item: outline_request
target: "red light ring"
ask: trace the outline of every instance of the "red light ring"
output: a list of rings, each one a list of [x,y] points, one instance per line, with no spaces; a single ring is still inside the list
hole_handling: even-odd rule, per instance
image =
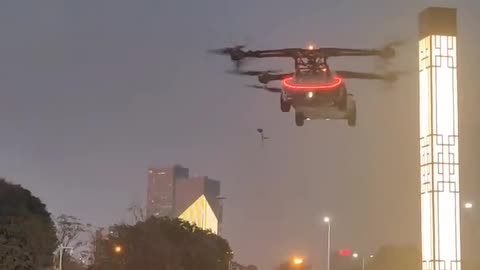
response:
[[[343,82],[342,78],[335,76],[333,83],[314,85],[298,85],[292,84],[293,78],[294,77],[289,77],[283,80],[282,83],[284,87],[293,90],[302,90],[306,91],[323,90],[331,90],[336,88],[340,86]]]

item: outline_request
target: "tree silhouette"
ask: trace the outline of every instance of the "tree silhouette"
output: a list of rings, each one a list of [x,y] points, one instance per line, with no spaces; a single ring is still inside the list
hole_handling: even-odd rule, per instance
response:
[[[45,206],[38,198],[33,196],[30,192],[19,185],[15,185],[7,182],[3,179],[0,179],[0,269],[5,270],[34,270],[43,269],[51,266],[53,261],[53,252],[55,249],[57,241],[55,234],[55,228],[52,220]]]
[[[232,257],[232,252],[226,240],[208,231],[203,230],[183,220],[163,217],[159,218],[152,217],[143,222],[139,222],[135,225],[118,225],[114,227],[115,233],[104,239],[97,239],[95,246],[95,261],[92,269],[111,270],[109,269],[130,270],[139,269],[148,270],[226,270]]]

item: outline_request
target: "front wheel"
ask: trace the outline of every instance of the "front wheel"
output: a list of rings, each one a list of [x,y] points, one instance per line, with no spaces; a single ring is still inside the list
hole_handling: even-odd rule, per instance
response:
[[[291,104],[287,101],[284,101],[281,95],[280,98],[280,103],[281,111],[284,112],[289,112],[291,108]]]
[[[345,90],[344,89],[341,95],[341,99],[340,99],[337,104],[339,109],[342,111],[345,111],[347,108],[348,103],[349,99],[349,95],[347,94]]]
[[[303,114],[301,113],[295,113],[295,120],[296,126],[300,127],[304,125],[305,118]]]
[[[352,127],[356,126],[356,104],[353,100],[352,103],[350,106],[347,120],[348,122],[348,126]]]

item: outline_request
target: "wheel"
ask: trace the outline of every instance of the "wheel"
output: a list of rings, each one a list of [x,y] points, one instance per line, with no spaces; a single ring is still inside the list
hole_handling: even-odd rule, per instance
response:
[[[338,106],[341,111],[345,111],[347,108],[347,107],[349,96],[344,89],[343,91],[342,89],[342,95],[341,99],[338,103]]]
[[[289,112],[291,108],[291,104],[287,101],[284,101],[281,95],[280,98],[280,103],[281,111],[284,112]]]
[[[347,117],[348,124],[351,128],[352,127],[356,126],[356,104],[352,99],[351,103]]]
[[[295,120],[296,126],[298,126],[299,127],[304,125],[305,118],[303,114],[301,113],[295,113]]]

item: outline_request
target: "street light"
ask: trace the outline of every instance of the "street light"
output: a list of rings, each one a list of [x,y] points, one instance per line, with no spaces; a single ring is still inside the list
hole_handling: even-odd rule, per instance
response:
[[[122,246],[118,245],[115,245],[114,247],[114,251],[115,253],[120,254],[123,250]]]
[[[366,257],[362,256],[362,270],[365,270],[365,258]],[[359,256],[359,254],[357,253],[353,253],[352,256],[353,258],[357,259]],[[369,258],[374,258],[374,255],[370,255]]]
[[[69,249],[69,250],[73,250],[73,247],[60,246],[59,266],[59,270],[63,270],[63,254],[64,250]]]
[[[326,216],[325,218],[324,216],[324,222],[328,225],[327,250],[327,270],[330,270],[330,261],[331,253],[330,249],[331,245],[331,221],[330,217]]]
[[[295,265],[299,265],[303,264],[304,261],[303,258],[297,257],[296,256],[293,260],[293,264]]]

